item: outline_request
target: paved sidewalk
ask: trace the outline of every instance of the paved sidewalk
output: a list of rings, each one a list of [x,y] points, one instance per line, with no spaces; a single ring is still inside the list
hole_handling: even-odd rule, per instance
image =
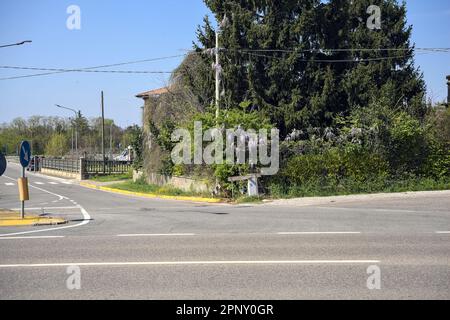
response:
[[[410,199],[425,198],[432,196],[448,196],[450,199],[450,190],[446,190],[442,191],[431,191],[411,192],[389,193],[367,194],[338,196],[318,197],[311,197],[288,199],[279,199],[268,202],[269,205],[282,206],[286,205],[291,206],[309,206],[330,204],[349,203],[357,201],[384,200]]]

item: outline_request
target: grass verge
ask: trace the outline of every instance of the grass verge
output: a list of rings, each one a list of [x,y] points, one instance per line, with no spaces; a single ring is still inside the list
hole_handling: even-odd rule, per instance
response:
[[[100,175],[91,177],[89,180],[97,182],[106,182],[123,181],[130,180],[132,179],[132,175],[128,173],[124,174],[120,174],[108,175]]]
[[[302,185],[292,185],[270,184],[269,189],[270,197],[274,199],[279,198],[319,197],[363,194],[386,193],[414,192],[423,191],[429,191],[450,190],[450,179],[437,180],[428,178],[415,178],[397,180],[393,179],[376,179],[369,181],[356,182],[349,180],[344,180],[339,183],[321,182],[314,181],[314,182]]]
[[[133,192],[142,193],[152,194],[164,196],[169,196],[192,197],[200,197],[211,198],[211,195],[207,193],[189,192],[184,191],[171,186],[164,186],[162,187],[141,182],[126,181],[126,182],[119,183],[108,186],[109,188],[114,189]]]

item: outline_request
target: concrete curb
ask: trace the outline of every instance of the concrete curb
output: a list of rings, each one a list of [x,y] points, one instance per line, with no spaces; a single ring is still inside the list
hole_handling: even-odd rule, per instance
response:
[[[69,222],[62,218],[43,217],[39,216],[28,215],[30,216],[25,216],[25,219],[20,219],[18,216],[19,214],[15,212],[2,212],[9,214],[5,217],[0,217],[0,227],[14,227],[37,226],[52,226],[66,224]]]
[[[90,183],[81,182],[80,185],[87,188],[99,190],[118,194],[135,196],[154,199],[174,200],[183,201],[197,202],[210,203],[223,203],[222,199],[208,198],[199,197],[181,196],[173,196],[163,195],[148,193],[144,193],[128,191],[102,186],[98,186]]]

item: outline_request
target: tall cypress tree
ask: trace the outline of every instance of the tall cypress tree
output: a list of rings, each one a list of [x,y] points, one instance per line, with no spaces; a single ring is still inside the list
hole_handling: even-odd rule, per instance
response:
[[[379,0],[374,3],[380,6],[382,14],[381,30],[369,30],[366,25],[368,15],[366,11],[373,1],[365,0],[333,0],[323,3],[319,0],[239,0],[204,0],[219,22],[226,15],[230,23],[222,32],[220,39],[223,87],[225,91],[222,101],[222,108],[234,108],[244,101],[248,101],[247,105],[264,113],[281,129],[282,134],[286,135],[294,129],[302,129],[309,126],[322,127],[330,125],[337,114],[347,113],[354,107],[368,105],[383,96],[388,97],[391,104],[418,116],[423,115],[424,82],[413,64],[413,49],[410,43],[411,27],[406,26],[406,6],[394,0]],[[214,48],[214,27],[207,19],[198,32],[198,49]],[[402,50],[366,50],[382,48],[398,49]],[[204,59],[212,62],[211,56],[203,55]]]

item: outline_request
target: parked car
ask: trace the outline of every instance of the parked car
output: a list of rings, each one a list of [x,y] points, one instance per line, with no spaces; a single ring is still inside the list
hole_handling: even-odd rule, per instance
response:
[[[132,148],[130,145],[128,148],[123,151],[120,155],[114,158],[115,161],[128,162],[134,161],[133,160],[133,155]]]

